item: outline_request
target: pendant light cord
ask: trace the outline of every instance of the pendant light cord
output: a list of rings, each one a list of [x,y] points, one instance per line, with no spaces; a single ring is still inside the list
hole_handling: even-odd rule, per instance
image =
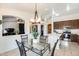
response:
[[[35,15],[34,19],[36,20],[38,17],[37,6],[37,4],[35,4]]]

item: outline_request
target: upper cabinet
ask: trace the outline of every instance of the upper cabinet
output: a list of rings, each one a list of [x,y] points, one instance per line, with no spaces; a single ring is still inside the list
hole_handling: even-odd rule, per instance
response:
[[[75,19],[77,20],[72,20],[64,21],[54,22],[54,29],[62,29],[66,26],[69,26],[71,30],[72,29],[79,29],[79,19]]]

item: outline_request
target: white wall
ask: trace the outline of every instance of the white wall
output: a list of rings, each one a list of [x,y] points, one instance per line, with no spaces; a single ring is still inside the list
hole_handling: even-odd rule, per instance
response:
[[[3,53],[14,49],[17,48],[16,42],[15,41],[16,39],[20,41],[20,36],[18,35],[10,35],[12,36],[8,36],[0,37],[0,53]]]
[[[18,35],[6,36],[2,36],[2,25],[0,25],[0,53],[2,53],[13,49],[17,48],[16,41],[15,43],[16,38],[18,40],[20,40],[20,36]],[[25,33],[29,33],[29,19],[31,19],[32,15],[27,12],[20,11],[18,10],[10,9],[4,8],[6,9],[0,9],[0,18],[1,19],[3,18],[1,16],[4,15],[10,15],[22,18],[24,21],[25,19]]]

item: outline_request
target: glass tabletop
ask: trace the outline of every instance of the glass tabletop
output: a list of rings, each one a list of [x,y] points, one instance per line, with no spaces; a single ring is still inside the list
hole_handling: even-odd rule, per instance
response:
[[[37,43],[33,43],[32,45],[30,44],[27,43],[29,42],[24,42],[25,47],[31,48],[31,47],[35,48],[39,50],[42,50],[46,48],[46,46],[47,48],[49,44],[47,43],[39,43],[41,42]]]
[[[39,50],[41,50],[45,49],[48,45],[47,43],[33,43],[33,48],[35,48]]]
[[[30,48],[28,49],[40,55],[43,55],[46,50],[49,49],[50,51],[50,44],[46,43],[41,43],[43,42],[29,44],[26,42],[24,43],[26,44],[24,44],[26,48]]]

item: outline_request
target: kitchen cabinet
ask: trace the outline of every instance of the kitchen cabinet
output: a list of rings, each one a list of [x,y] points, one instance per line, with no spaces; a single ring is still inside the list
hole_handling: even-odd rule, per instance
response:
[[[64,21],[54,22],[54,29],[62,29],[66,26],[68,26],[72,29],[79,29],[79,19],[75,19],[77,20],[72,20]]]

